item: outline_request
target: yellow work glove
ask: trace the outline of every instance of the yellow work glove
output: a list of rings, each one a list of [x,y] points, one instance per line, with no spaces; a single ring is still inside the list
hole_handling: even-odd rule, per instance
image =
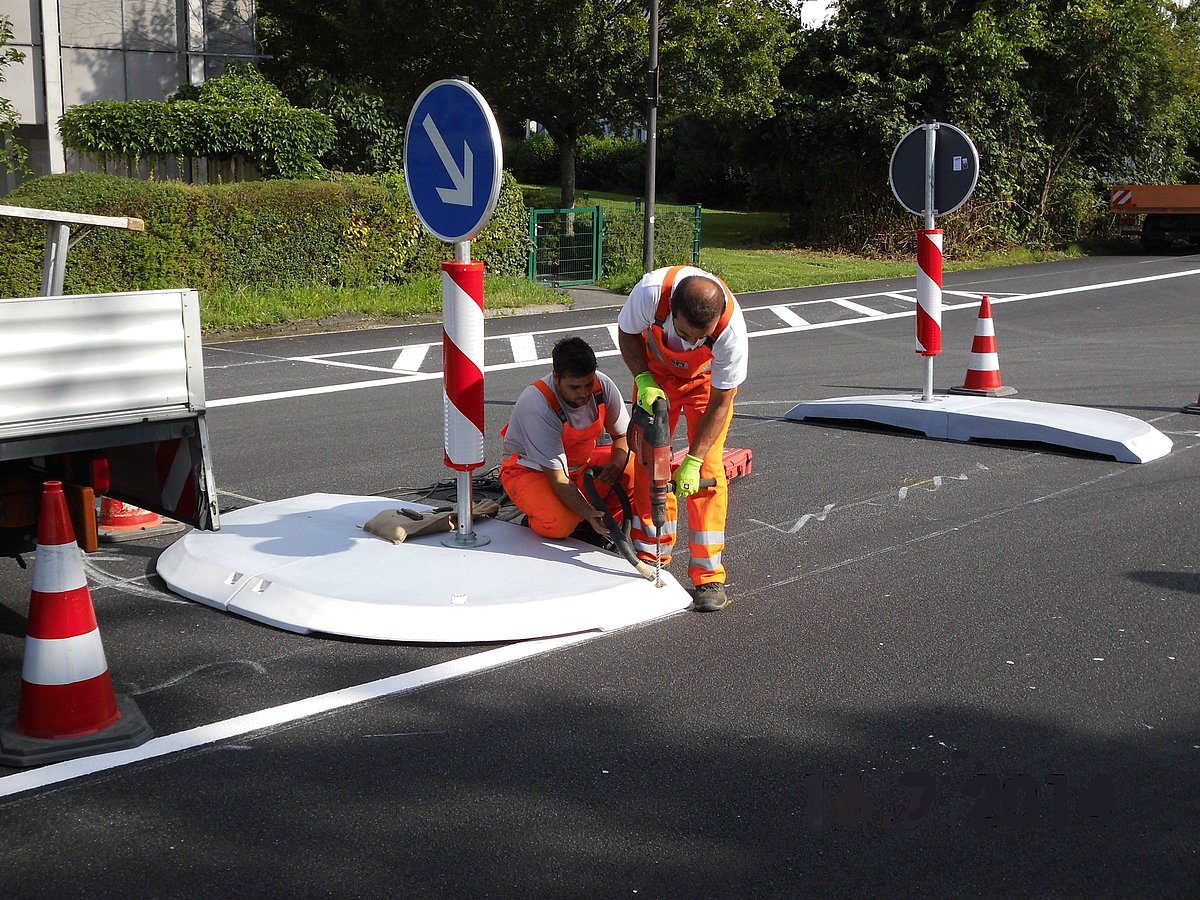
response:
[[[672,476],[676,498],[683,499],[693,494],[698,490],[701,478],[700,471],[702,460],[688,453]]]
[[[634,377],[636,388],[636,403],[653,416],[653,403],[659,398],[666,399],[665,393],[648,370]]]

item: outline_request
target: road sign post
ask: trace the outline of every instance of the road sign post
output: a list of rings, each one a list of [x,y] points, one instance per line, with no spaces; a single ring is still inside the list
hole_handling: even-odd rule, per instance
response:
[[[427,232],[454,246],[454,259],[443,263],[443,394],[445,463],[458,473],[457,529],[444,540],[447,545],[468,548],[486,544],[488,539],[473,532],[471,471],[484,465],[483,444],[484,412],[483,349],[484,339],[483,263],[470,261],[470,241],[486,225],[495,208],[501,186],[502,154],[498,125],[482,94],[463,79],[445,79],[427,86],[411,109],[405,134],[404,159],[405,179],[414,208]]]
[[[894,195],[903,208],[915,215],[923,216],[925,228],[918,235],[918,258],[916,351],[927,359],[923,401],[933,401],[933,358],[941,352],[941,317],[943,238],[942,231],[936,228],[936,215],[952,213],[962,206],[973,192],[978,180],[978,152],[966,134],[952,125],[930,121],[909,131],[897,145],[891,159],[889,178]]]

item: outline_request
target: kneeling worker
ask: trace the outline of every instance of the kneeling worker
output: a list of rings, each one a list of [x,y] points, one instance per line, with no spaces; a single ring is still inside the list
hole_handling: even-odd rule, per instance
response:
[[[700,611],[719,611],[729,602],[725,588],[726,572],[722,563],[727,509],[727,480],[723,462],[724,446],[739,385],[745,381],[748,368],[748,339],[743,315],[732,293],[720,278],[693,266],[678,266],[650,272],[634,287],[618,316],[619,345],[624,361],[635,378],[635,402],[652,414],[655,399],[665,397],[669,404],[669,427],[672,435],[681,415],[685,418],[688,446],[685,458],[673,474],[674,493],[667,495],[666,524],[656,541],[650,507],[649,473],[637,465],[633,507],[638,520],[633,523],[632,536],[640,558],[651,562],[660,551],[663,564],[669,562],[676,536],[678,508],[676,498],[686,499],[690,532],[690,578],[695,587],[695,608]],[[716,486],[700,488],[701,479],[713,479]]]
[[[619,482],[629,495],[632,491],[631,463],[626,434],[630,418],[619,389],[609,377],[598,371],[595,353],[584,340],[576,337],[560,340],[552,350],[553,372],[523,390],[501,435],[503,449],[507,456],[500,468],[502,486],[518,508],[527,515],[530,528],[546,538],[567,538],[583,520],[599,535],[609,534],[602,520],[605,511],[593,508],[581,491],[583,474],[589,467],[604,467],[595,480],[598,485],[610,486]],[[605,431],[612,437],[612,445],[598,446],[597,441]],[[610,511],[619,515],[620,505],[613,496]]]

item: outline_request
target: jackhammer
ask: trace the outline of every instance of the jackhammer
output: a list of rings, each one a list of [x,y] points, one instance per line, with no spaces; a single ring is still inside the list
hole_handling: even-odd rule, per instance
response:
[[[651,520],[654,527],[655,553],[654,579],[657,587],[661,587],[662,550],[659,541],[666,519],[667,494],[673,489],[672,472],[671,432],[669,421],[669,406],[666,398],[659,398],[653,403],[653,416],[635,401],[633,405],[631,422],[628,431],[628,443],[638,465],[644,468],[649,478],[650,492]],[[704,478],[699,481],[699,488],[713,487],[717,482],[712,478]]]

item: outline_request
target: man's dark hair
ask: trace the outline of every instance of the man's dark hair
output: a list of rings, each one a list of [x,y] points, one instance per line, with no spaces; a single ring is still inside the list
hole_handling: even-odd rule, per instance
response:
[[[552,349],[553,373],[560,377],[576,378],[594,374],[597,368],[596,356],[590,345],[577,336],[559,340]]]
[[[681,316],[694,328],[704,328],[711,324],[724,310],[726,299],[724,290],[715,280],[701,276],[689,276],[680,280],[673,288],[670,303],[672,314]]]

